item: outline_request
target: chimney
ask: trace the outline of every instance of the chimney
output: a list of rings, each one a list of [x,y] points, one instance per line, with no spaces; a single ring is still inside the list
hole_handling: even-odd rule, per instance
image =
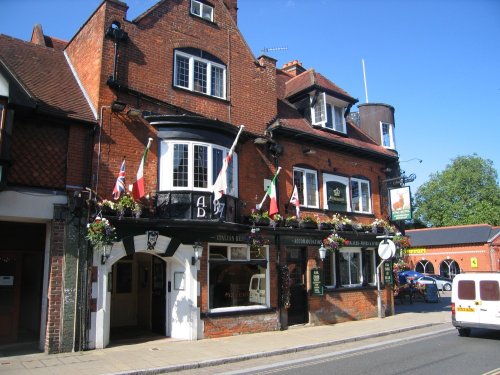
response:
[[[229,11],[235,22],[237,25],[237,11],[238,9],[237,4],[237,0],[223,0],[224,2],[224,3]]]
[[[33,29],[31,39],[31,43],[32,43],[39,45],[44,46],[46,45],[42,27],[40,24],[36,24]]]
[[[286,72],[294,77],[297,76],[306,71],[307,70],[303,67],[301,62],[297,60],[294,60],[290,62],[283,65],[282,70]]]

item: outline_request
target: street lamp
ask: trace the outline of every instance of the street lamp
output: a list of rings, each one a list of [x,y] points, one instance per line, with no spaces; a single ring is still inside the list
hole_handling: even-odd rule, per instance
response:
[[[196,241],[193,245],[194,255],[192,258],[192,265],[194,266],[198,260],[202,257],[203,249],[203,248],[200,242]]]
[[[324,246],[323,244],[322,244],[319,249],[319,255],[322,262],[324,260],[326,256],[326,252],[327,250]]]

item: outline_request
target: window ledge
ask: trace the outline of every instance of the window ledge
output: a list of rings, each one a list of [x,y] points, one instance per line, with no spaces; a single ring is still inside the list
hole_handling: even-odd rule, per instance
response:
[[[378,288],[374,285],[367,284],[369,285],[367,285],[352,287],[337,287],[339,288],[333,287],[324,287],[324,293],[332,294],[333,293],[341,293],[346,292],[359,291],[364,290],[362,291],[369,290],[375,290]]]
[[[246,315],[265,314],[277,312],[275,308],[265,308],[254,308],[246,310],[240,310],[227,311],[213,312],[209,312],[201,313],[200,316],[202,318],[211,318],[220,317],[233,316]]]
[[[185,88],[180,86],[172,85],[172,87],[174,90],[178,90],[195,95],[205,98],[212,99],[227,103],[231,103],[230,102],[228,99],[210,95],[206,94],[196,91]]]

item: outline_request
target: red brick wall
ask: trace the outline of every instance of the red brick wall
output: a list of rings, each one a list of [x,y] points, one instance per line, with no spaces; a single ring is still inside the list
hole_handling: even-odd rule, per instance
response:
[[[279,330],[279,320],[278,313],[258,314],[252,313],[254,314],[244,314],[236,316],[222,317],[212,317],[204,319],[204,338],[212,338],[239,335],[242,334],[263,332]]]
[[[67,154],[67,164],[68,166],[66,180],[66,185],[71,186],[78,186],[85,187],[89,186],[90,170],[90,160],[91,156],[89,153],[88,148],[90,145],[90,127],[73,124],[69,129],[68,147]]]
[[[45,350],[50,353],[55,353],[59,351],[61,346],[62,323],[63,305],[63,292],[64,288],[63,283],[64,251],[64,221],[54,220],[52,223],[52,232],[50,251],[50,259],[49,282],[47,296],[48,294],[48,307],[47,322],[45,344]]]

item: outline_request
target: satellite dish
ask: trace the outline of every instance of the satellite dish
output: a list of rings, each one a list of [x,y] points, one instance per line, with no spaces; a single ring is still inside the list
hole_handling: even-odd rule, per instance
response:
[[[387,240],[381,241],[378,247],[378,255],[384,260],[391,258],[395,255],[396,251],[396,247],[393,241],[392,241],[388,239]]]

